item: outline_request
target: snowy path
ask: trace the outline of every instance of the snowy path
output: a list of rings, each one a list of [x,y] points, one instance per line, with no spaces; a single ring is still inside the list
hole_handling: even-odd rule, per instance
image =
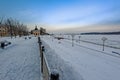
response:
[[[81,75],[82,76],[84,80],[119,80],[120,78],[119,73],[120,75],[120,58],[111,56],[104,54],[103,54],[100,52],[95,51],[93,50],[87,49],[83,47],[76,46],[72,47],[70,43],[63,40],[62,39],[60,45],[58,42],[60,41],[53,39],[55,40],[50,39],[50,37],[45,37],[43,38],[42,38],[56,53],[57,54],[66,62],[70,64],[78,74],[77,76]]]
[[[12,45],[9,46],[4,49],[5,50],[0,49],[0,80],[40,80],[40,65],[39,52],[37,40],[38,39],[34,38],[26,40],[23,38],[18,38],[14,39],[6,39],[12,42]]]

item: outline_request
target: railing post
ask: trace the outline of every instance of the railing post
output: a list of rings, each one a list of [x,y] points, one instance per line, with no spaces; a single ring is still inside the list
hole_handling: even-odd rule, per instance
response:
[[[51,72],[50,76],[50,80],[59,80],[59,74],[57,70],[55,70]]]
[[[42,52],[46,51],[45,50],[44,46],[42,46]]]
[[[43,74],[43,56],[44,58],[43,53],[45,50],[43,45],[41,48],[41,71]]]
[[[41,40],[40,37],[38,37],[38,44]]]
[[[41,58],[42,48],[41,50],[42,43],[40,37],[38,37],[38,40],[40,52],[40,56]]]

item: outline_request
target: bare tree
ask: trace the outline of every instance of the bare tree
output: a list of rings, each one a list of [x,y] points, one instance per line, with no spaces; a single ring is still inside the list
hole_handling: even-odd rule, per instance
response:
[[[9,18],[5,20],[5,25],[7,26],[8,30],[9,34],[10,32],[11,38],[14,36],[16,37],[18,34],[21,38],[22,35],[26,35],[26,34],[28,31],[28,29],[26,25],[22,24],[18,21],[16,20],[11,19],[13,18]]]
[[[5,22],[5,24],[8,28],[8,32],[9,32],[12,39],[13,36],[13,30],[14,24],[12,23],[14,23],[12,18],[8,18]]]
[[[1,25],[3,21],[3,17],[1,17],[0,20],[0,25]]]

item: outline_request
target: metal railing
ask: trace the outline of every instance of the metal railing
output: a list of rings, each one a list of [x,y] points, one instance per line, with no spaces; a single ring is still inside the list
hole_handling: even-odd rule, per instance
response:
[[[59,73],[53,72],[51,72],[46,58],[45,53],[45,49],[43,45],[42,44],[40,37],[38,37],[38,41],[40,50],[41,64],[41,71],[43,79],[44,80],[59,80]]]

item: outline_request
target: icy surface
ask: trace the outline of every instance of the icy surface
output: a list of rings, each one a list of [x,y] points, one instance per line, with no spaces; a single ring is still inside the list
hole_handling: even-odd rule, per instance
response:
[[[40,66],[39,51],[37,40],[36,38],[29,39],[25,40],[24,37],[20,38],[15,38],[11,39],[6,37],[7,38],[2,38],[0,39],[1,41],[4,40],[10,41],[12,44],[8,46],[3,49],[0,48],[0,80],[40,80],[41,75],[40,72]]]

